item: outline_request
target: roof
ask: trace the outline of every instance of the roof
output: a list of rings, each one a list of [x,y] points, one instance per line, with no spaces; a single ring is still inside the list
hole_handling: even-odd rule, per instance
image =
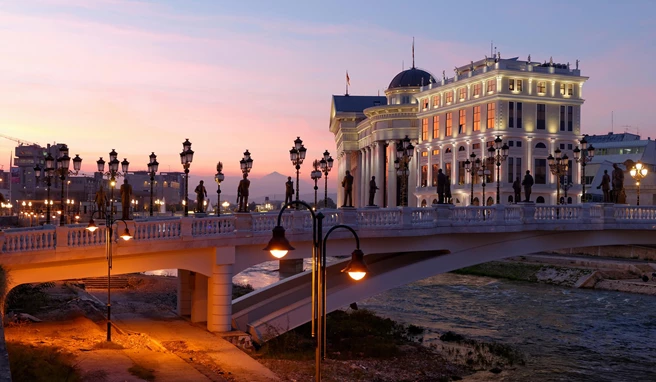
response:
[[[387,98],[384,96],[357,96],[347,95],[341,96],[333,95],[333,101],[335,108],[335,112],[349,112],[362,113],[364,109],[375,106],[387,105]]]
[[[429,73],[416,67],[412,67],[397,74],[392,80],[389,85],[388,89],[404,87],[408,87],[425,86],[432,82],[436,82],[434,77]]]

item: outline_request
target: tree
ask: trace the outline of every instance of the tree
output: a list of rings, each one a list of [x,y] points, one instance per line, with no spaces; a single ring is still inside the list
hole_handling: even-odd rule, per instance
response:
[[[324,200],[328,201],[327,202],[327,208],[332,209],[336,209],[337,207],[336,203],[330,198],[328,198]],[[318,202],[318,207],[320,208],[324,208],[325,203],[323,199]]]

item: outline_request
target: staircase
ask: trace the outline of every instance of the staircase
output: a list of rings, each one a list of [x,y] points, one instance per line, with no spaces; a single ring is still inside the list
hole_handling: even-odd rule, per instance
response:
[[[107,277],[100,277],[96,278],[90,278],[82,279],[81,282],[85,285],[85,289],[107,289]],[[125,276],[110,276],[111,286],[112,289],[124,289],[128,287],[128,278]]]

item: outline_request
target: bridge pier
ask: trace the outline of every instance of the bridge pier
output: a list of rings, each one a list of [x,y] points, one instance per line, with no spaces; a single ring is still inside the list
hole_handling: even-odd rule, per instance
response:
[[[207,329],[212,332],[224,332],[231,331],[232,327],[232,288],[233,264],[213,264],[212,276],[208,281],[208,286],[209,292],[207,298]],[[232,248],[234,253],[234,246]]]

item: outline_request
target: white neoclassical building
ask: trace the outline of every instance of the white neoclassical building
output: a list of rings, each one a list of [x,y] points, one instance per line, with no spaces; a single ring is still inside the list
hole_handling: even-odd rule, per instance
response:
[[[437,201],[437,172],[441,168],[449,178],[453,200],[456,205],[492,204],[496,201],[497,169],[495,164],[487,164],[485,198],[483,200],[482,176],[466,171],[466,161],[487,156],[489,148],[499,136],[508,147],[508,156],[499,167],[500,202],[514,203],[512,184],[516,177],[522,178],[528,169],[535,179],[531,200],[540,203],[556,203],[556,176],[550,173],[547,158],[558,149],[569,158],[568,179],[576,180],[568,191],[573,203],[579,202],[581,194],[580,167],[574,160],[574,151],[581,138],[581,107],[584,102],[582,88],[588,77],[582,76],[577,64],[542,63],[495,57],[482,59],[454,69],[455,77],[437,79],[426,71],[413,67],[396,75],[383,96],[333,96],[331,109],[330,130],[335,136],[338,155],[338,173],[340,181],[348,169],[354,177],[353,206],[368,205],[369,180],[375,175],[379,189],[375,197],[375,205],[387,207],[401,205],[401,195],[407,195],[407,206],[431,205]],[[409,163],[409,175],[404,182],[395,169],[396,146],[406,135],[411,139],[414,151]],[[338,205],[342,205],[343,192],[338,192]],[[400,189],[407,184],[407,190]]]

